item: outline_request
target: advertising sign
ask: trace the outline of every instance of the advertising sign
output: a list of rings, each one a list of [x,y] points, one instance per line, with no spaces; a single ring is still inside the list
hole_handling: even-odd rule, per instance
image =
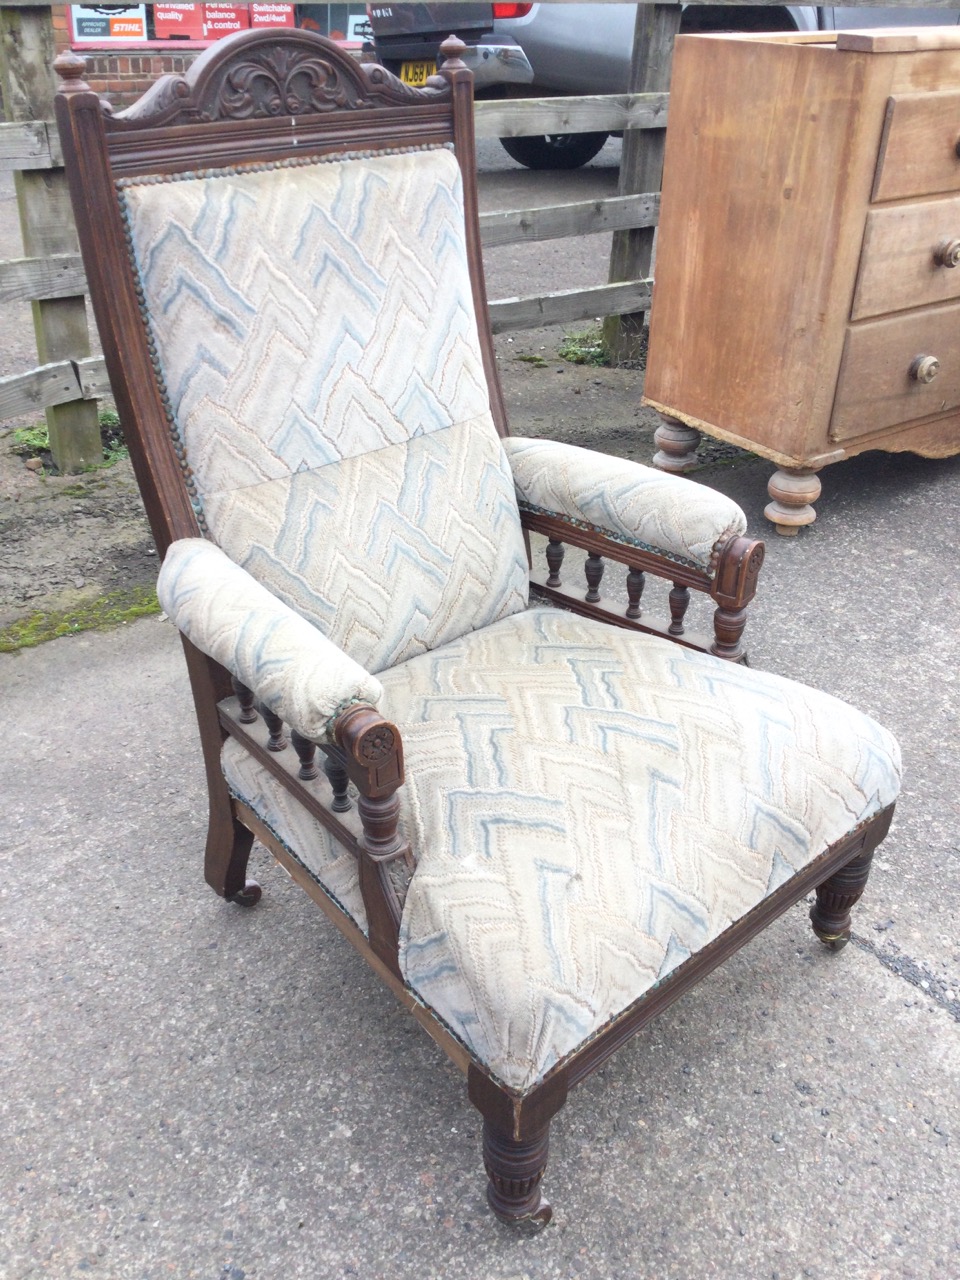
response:
[[[249,27],[249,9],[246,4],[232,5],[207,3],[203,5],[204,13],[204,38],[208,40],[217,40],[229,34]]]
[[[155,3],[154,8],[154,31],[157,39],[177,39],[204,40],[204,28],[203,5],[198,3]]]
[[[250,13],[250,26],[254,28],[271,27],[291,27],[295,26],[294,11],[294,5],[290,3],[251,3],[249,7]]]
[[[147,36],[146,4],[109,4],[105,5],[70,5],[74,43],[90,43],[100,45],[146,41]]]

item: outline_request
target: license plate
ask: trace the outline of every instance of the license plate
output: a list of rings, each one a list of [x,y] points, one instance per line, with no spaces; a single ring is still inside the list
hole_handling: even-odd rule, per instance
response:
[[[428,77],[436,74],[436,63],[432,61],[408,61],[401,64],[400,78],[403,83],[419,88],[425,87]]]

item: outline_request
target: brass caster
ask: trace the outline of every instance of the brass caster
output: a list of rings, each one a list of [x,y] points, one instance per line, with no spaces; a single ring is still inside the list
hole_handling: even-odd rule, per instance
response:
[[[248,880],[243,889],[227,897],[227,901],[243,907],[252,907],[258,903],[262,895],[262,888],[256,881]]]
[[[846,947],[850,940],[850,931],[835,935],[825,934],[815,930],[819,939],[824,946],[833,952],[837,952],[841,951]]]
[[[488,1203],[498,1220],[527,1234],[537,1234],[549,1224],[553,1215],[552,1207],[547,1200],[541,1197],[535,1209],[531,1211],[515,1214],[505,1211],[492,1189],[488,1187],[487,1197]]]

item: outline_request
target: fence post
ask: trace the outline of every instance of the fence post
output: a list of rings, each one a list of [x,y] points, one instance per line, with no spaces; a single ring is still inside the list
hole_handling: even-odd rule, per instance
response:
[[[637,9],[628,92],[667,92],[669,88],[673,43],[680,26],[681,4],[640,4]],[[666,129],[630,129],[624,132],[618,191],[620,196],[659,191],[661,185]],[[612,283],[649,277],[651,268],[655,228],[646,227],[614,232],[608,280]],[[603,327],[605,344],[614,363],[641,359],[644,312],[606,317]]]
[[[51,5],[8,6],[0,4],[0,77],[7,120],[12,121],[52,121],[55,80],[51,65],[55,57]],[[64,169],[17,171],[15,181],[24,251],[27,257],[46,257],[52,254],[78,253],[79,249]],[[103,459],[96,400],[76,400],[45,409],[52,455],[61,473],[76,472]],[[79,296],[32,302],[39,363],[81,359],[91,355],[85,299]]]

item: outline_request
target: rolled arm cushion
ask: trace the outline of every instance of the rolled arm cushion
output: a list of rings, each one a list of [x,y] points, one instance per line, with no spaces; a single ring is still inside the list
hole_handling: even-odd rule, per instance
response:
[[[562,517],[621,541],[707,571],[712,569],[713,552],[719,542],[746,531],[746,518],[736,502],[707,487],[636,463],[578,447],[548,440],[508,437],[502,442],[512,469],[520,509]]]
[[[165,557],[156,589],[162,607],[191,642],[248,686],[263,703],[304,736],[317,742],[329,739],[336,716],[354,702],[377,704],[383,693],[379,682],[313,626],[272,594],[214,544],[198,537],[173,542]]]

